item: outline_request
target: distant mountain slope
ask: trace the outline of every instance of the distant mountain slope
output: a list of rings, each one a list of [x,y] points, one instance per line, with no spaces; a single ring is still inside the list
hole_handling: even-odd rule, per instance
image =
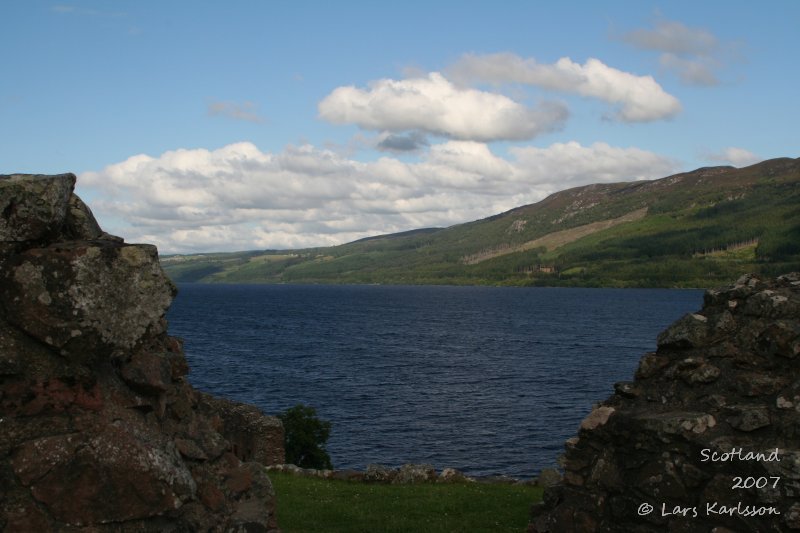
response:
[[[176,281],[255,283],[385,283],[623,286],[711,286],[750,271],[771,275],[789,270],[800,270],[800,159],[780,158],[739,169],[731,167],[710,167],[651,181],[589,185],[558,192],[537,203],[524,206],[484,219],[443,229],[432,228],[367,238],[340,246],[286,251],[257,251],[226,254],[167,256],[161,260],[166,272]]]

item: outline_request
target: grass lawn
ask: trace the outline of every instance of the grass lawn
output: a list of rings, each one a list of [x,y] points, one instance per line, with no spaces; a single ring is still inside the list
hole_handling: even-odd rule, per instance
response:
[[[269,472],[277,495],[277,517],[279,526],[285,533],[316,532],[521,532],[526,528],[531,504],[541,499],[542,489],[530,486],[472,483],[395,485],[375,484],[301,477],[279,472]]]

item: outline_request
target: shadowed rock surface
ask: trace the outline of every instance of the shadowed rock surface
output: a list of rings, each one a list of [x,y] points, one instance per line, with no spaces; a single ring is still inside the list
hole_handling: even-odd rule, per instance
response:
[[[88,207],[73,192],[75,175],[65,174],[53,176],[29,175],[0,176],[0,488],[0,529],[6,531],[277,531],[274,509],[275,496],[264,465],[284,462],[280,420],[262,415],[258,409],[196,392],[186,380],[188,369],[180,340],[167,335],[165,314],[177,290],[160,268],[155,246],[126,244],[101,230]]]
[[[682,317],[659,336],[657,352],[642,356],[634,381],[615,384],[615,394],[594,409],[582,422],[577,436],[567,441],[563,481],[545,492],[544,502],[533,507],[529,532],[577,532],[784,532],[800,530],[800,274],[794,272],[770,281],[746,275],[729,288],[706,291],[702,311]]]
[[[283,425],[278,417],[266,416],[256,407],[203,393],[199,393],[199,402],[201,409],[213,416],[219,417],[220,421],[219,430],[231,444],[234,454],[246,461],[253,461],[267,466],[281,464],[285,462],[284,437]]]

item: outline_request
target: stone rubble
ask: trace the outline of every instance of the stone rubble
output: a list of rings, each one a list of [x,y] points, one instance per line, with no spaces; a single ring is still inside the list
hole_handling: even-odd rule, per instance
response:
[[[326,479],[334,479],[358,482],[384,484],[448,483],[518,484],[543,486],[549,482],[549,470],[545,469],[540,477],[529,480],[522,480],[505,476],[470,477],[455,468],[444,468],[438,473],[432,465],[407,463],[398,468],[394,468],[378,464],[369,464],[363,472],[351,469],[337,470],[302,468],[292,464],[274,464],[267,467],[267,471],[275,471],[288,473],[299,476]]]

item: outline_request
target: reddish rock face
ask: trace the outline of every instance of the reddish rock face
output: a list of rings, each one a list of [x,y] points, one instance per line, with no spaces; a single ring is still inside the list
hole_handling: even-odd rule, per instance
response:
[[[562,482],[546,491],[543,503],[533,507],[529,532],[591,531],[595,532],[706,531],[797,531],[800,527],[800,349],[800,274],[794,272],[770,281],[746,275],[729,288],[707,291],[702,311],[681,318],[658,337],[658,352],[643,355],[634,381],[615,384],[616,393],[585,418],[576,437],[568,441],[563,463],[565,472]]]
[[[180,340],[167,336],[164,316],[176,290],[160,268],[155,246],[127,244],[101,231],[90,211],[73,193],[75,176],[0,176],[0,487],[0,531],[163,531],[275,531],[274,494],[263,464],[245,461],[270,457],[283,463],[282,446],[270,451],[268,444],[283,436],[280,422],[250,406],[221,402],[247,414],[248,425],[265,439],[248,444],[246,457],[221,432],[228,417],[198,396],[186,380],[188,369]]]
[[[111,425],[90,433],[86,432],[48,437],[27,442],[19,448],[12,461],[15,473],[23,484],[29,487],[34,498],[46,507],[57,521],[74,525],[81,525],[132,520],[165,513],[177,509],[194,495],[195,481],[167,438],[152,443],[124,429]]]

